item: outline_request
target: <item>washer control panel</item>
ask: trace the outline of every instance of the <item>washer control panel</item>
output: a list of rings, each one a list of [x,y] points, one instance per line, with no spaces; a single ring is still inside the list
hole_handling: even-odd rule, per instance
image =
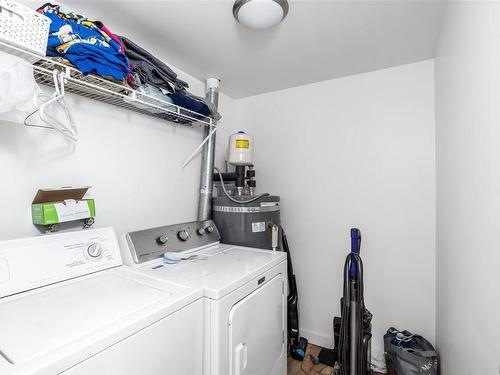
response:
[[[221,241],[220,236],[215,224],[211,219],[205,221],[196,221],[154,228],[127,233],[126,238],[135,263],[140,263],[161,257],[167,252],[182,252]]]
[[[101,228],[80,231],[45,235],[24,239],[0,242],[0,297],[21,292],[76,277],[122,265],[122,260],[118,243],[113,228]]]

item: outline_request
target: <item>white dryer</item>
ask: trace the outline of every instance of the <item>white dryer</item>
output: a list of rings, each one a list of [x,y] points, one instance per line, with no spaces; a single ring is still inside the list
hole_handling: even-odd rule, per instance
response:
[[[286,375],[287,338],[286,328],[286,253],[220,244],[220,236],[213,222],[209,220],[202,222],[192,222],[144,230],[130,233],[126,236],[131,251],[130,261],[141,274],[187,287],[201,287],[205,298],[205,344],[204,373],[214,375]],[[176,264],[165,264],[163,256],[166,252],[180,253],[185,259]]]
[[[202,374],[203,307],[201,290],[160,282],[141,275],[122,265],[122,259],[113,228],[104,228],[0,242],[0,375],[27,374],[67,375],[126,374]]]

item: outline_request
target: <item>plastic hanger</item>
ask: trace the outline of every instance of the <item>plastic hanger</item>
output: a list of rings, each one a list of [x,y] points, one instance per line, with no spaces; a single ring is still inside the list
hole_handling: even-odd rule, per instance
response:
[[[218,126],[214,125],[212,125],[213,128],[207,136],[201,143],[200,145],[196,147],[196,148],[190,155],[183,164],[182,167],[183,170],[190,162],[194,157],[200,150],[204,145],[212,136],[219,128]]]
[[[57,70],[53,71],[54,88],[55,90],[53,94],[49,96],[50,98],[38,106],[38,109],[33,112],[26,117],[24,123],[27,126],[33,126],[53,129],[58,131],[66,137],[75,142],[78,140],[78,130],[75,124],[74,119],[68,106],[65,101],[64,76]],[[63,123],[50,114],[50,112],[46,109],[53,104],[58,104],[63,110],[68,123],[67,125]],[[39,117],[45,125],[39,125],[29,124],[28,121],[31,117],[37,113],[39,113]],[[38,95],[36,100],[48,95],[43,93]]]

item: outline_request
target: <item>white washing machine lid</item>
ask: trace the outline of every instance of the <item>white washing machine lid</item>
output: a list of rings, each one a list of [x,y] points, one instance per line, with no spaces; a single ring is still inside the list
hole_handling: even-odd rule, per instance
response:
[[[163,264],[162,260],[153,261],[139,268],[143,272],[153,277],[186,286],[203,288],[205,297],[217,300],[232,292],[271,268],[286,260],[286,256],[284,252],[250,248],[221,244],[188,253],[190,254],[199,256],[194,259],[182,261],[176,264]]]
[[[171,294],[166,291],[127,277],[111,270],[53,285],[0,300],[0,354],[12,364],[22,364],[56,349],[61,348],[82,338],[87,338],[104,330],[108,326],[163,299],[167,299]]]

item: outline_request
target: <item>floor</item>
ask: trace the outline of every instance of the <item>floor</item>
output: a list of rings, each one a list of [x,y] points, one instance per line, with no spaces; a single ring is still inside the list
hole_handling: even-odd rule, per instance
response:
[[[335,375],[333,368],[320,363],[316,365],[312,362],[310,355],[311,354],[317,357],[321,349],[321,348],[310,343],[306,351],[306,355],[305,360],[301,362],[288,357],[288,368],[287,375],[317,375],[319,374],[324,375]],[[374,372],[373,375],[382,375],[384,374]]]
[[[306,355],[304,361],[298,361],[288,357],[288,375],[315,375],[319,374],[326,375],[333,375],[333,368],[320,363],[316,365],[311,361],[310,354],[317,356],[322,348],[311,344],[309,344],[307,348]]]

